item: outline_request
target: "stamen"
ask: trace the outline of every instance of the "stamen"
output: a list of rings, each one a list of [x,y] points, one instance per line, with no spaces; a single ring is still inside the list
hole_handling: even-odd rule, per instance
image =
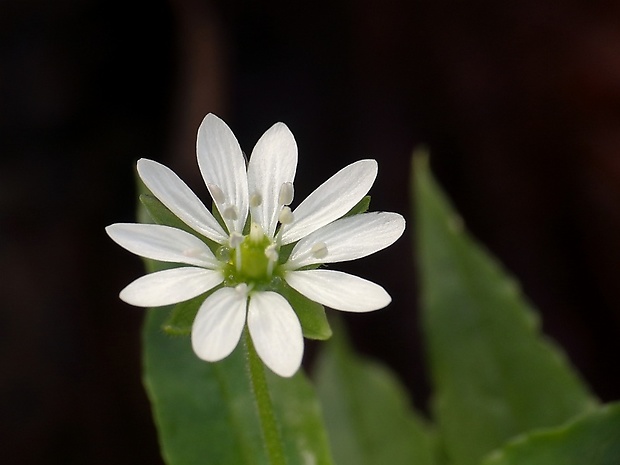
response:
[[[229,243],[230,247],[235,249],[238,248],[243,241],[245,237],[241,234],[237,232],[232,232],[229,238]]]
[[[277,261],[279,256],[277,251],[277,247],[275,244],[271,244],[265,248],[265,255],[269,260],[269,261],[273,262]]]
[[[271,244],[265,248],[265,254],[268,259],[267,272],[268,276],[272,275],[275,264],[279,257],[276,244]]]
[[[326,257],[328,253],[327,245],[322,242],[320,242],[313,245],[310,251],[315,258],[322,259]]]
[[[286,206],[284,206],[281,211],[279,215],[278,219],[281,224],[290,224],[294,221],[294,217],[290,207]]]
[[[233,220],[233,221],[238,219],[238,211],[237,207],[233,205],[229,205],[224,208],[222,212],[222,217],[229,220]]]
[[[235,250],[235,267],[238,272],[241,270],[241,260],[242,256],[241,252],[241,248],[240,246],[244,239],[243,235],[237,232],[231,232],[229,239],[229,246]]]
[[[213,199],[216,203],[217,204],[221,204],[225,202],[225,195],[219,186],[215,184],[208,183],[207,186],[210,193]]]
[[[262,197],[260,193],[255,193],[250,196],[250,207],[255,208],[261,205],[262,201]]]
[[[289,205],[292,203],[294,196],[294,188],[292,182],[286,182],[281,185],[279,196],[279,205]]]
[[[235,291],[239,294],[239,297],[246,298],[249,291],[248,285],[245,283],[240,283],[235,287]]]

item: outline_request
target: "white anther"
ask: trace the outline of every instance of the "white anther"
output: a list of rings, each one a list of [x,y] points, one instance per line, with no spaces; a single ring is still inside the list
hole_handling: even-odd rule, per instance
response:
[[[243,235],[237,232],[232,232],[229,238],[229,246],[232,248],[236,248],[242,243],[244,239]]]
[[[313,245],[310,251],[315,258],[317,258],[321,259],[326,257],[328,253],[327,245],[322,242],[320,242]]]
[[[235,291],[238,293],[239,297],[246,298],[249,290],[247,283],[240,283],[235,287]]]
[[[226,199],[225,195],[219,186],[215,184],[207,183],[207,187],[213,199],[216,203],[216,204],[220,204],[224,203]]]
[[[262,228],[258,223],[252,222],[250,228],[250,240],[255,243],[261,241],[265,236],[264,232]]]
[[[290,207],[286,206],[284,206],[281,211],[279,215],[278,219],[281,224],[289,224],[293,222],[294,221],[294,217]]]
[[[278,199],[280,205],[289,205],[292,203],[294,196],[294,188],[292,182],[284,182],[281,186],[279,193],[279,201]]]
[[[279,257],[276,245],[275,244],[271,244],[265,248],[265,255],[268,259],[269,260],[273,262],[277,261]]]
[[[233,205],[229,205],[224,208],[222,212],[222,217],[229,220],[233,220],[233,221],[238,219],[238,211],[237,207]]]
[[[262,201],[262,197],[260,193],[255,193],[250,196],[250,207],[255,208],[261,205]]]

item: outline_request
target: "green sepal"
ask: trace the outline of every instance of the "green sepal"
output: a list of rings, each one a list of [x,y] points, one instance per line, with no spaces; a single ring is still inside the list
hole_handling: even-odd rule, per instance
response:
[[[301,324],[304,337],[316,340],[324,340],[329,339],[332,335],[332,331],[326,316],[324,306],[309,299],[282,281],[278,286],[276,291],[286,298],[299,318]]]
[[[189,335],[191,332],[192,325],[196,315],[201,305],[207,297],[220,288],[219,286],[192,299],[176,304],[171,310],[168,316],[161,328],[167,333],[173,335]]]
[[[147,193],[144,193],[139,196],[139,200],[155,223],[180,229],[189,233],[199,238],[208,245],[211,250],[214,252],[221,246],[214,241],[202,235],[198,232],[194,230],[182,221],[161,202],[161,201],[151,194]]]
[[[363,197],[360,201],[345,214],[344,217],[348,217],[367,212],[370,206],[371,196],[367,196]]]

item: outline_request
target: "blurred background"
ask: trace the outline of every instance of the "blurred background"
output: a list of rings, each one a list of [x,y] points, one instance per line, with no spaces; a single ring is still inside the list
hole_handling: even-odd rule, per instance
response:
[[[140,373],[140,327],[144,311],[121,303],[117,291],[142,273],[140,261],[111,242],[102,229],[113,222],[132,221],[135,203],[133,168],[138,157],[152,158],[170,166],[199,193],[206,194],[195,163],[195,132],[205,113],[215,112],[230,125],[248,154],[261,134],[276,121],[284,121],[296,136],[300,153],[296,190],[298,200],[340,168],[360,158],[377,158],[381,171],[372,192],[374,210],[401,211],[408,219],[408,235],[386,251],[346,268],[385,285],[394,298],[388,310],[348,319],[355,344],[365,353],[390,365],[410,390],[412,403],[425,410],[429,391],[417,321],[414,255],[411,246],[415,225],[408,196],[410,154],[416,145],[424,142],[432,151],[432,166],[474,234],[519,278],[527,295],[542,313],[545,332],[564,346],[570,358],[603,401],[620,398],[620,244],[620,3],[611,1],[549,0],[451,2],[446,0],[270,1],[154,0],[148,3],[110,0],[2,0],[0,10],[0,438],[17,464],[162,464]]]

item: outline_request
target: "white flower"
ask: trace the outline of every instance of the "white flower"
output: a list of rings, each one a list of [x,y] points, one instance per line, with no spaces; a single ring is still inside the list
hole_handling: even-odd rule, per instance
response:
[[[377,163],[373,160],[362,160],[345,167],[320,186],[292,211],[290,207],[294,194],[293,184],[297,163],[297,146],[291,131],[282,123],[275,124],[257,142],[247,166],[238,142],[229,127],[215,115],[208,114],[198,130],[197,154],[200,171],[223,222],[224,227],[180,178],[168,168],[152,160],[138,160],[138,172],[145,185],[169,210],[193,230],[220,245],[216,255],[202,239],[180,229],[157,224],[113,224],[105,229],[112,239],[126,249],[142,257],[183,265],[140,277],[121,291],[120,298],[131,305],[147,307],[170,305],[188,300],[220,286],[204,300],[194,320],[191,337],[193,349],[202,360],[217,361],[229,355],[238,343],[246,323],[258,355],[271,370],[284,377],[292,376],[300,366],[303,353],[302,329],[297,315],[286,299],[275,291],[274,281],[282,280],[308,298],[334,309],[353,312],[366,312],[385,307],[392,299],[381,286],[356,276],[333,270],[316,269],[319,265],[358,259],[388,247],[402,235],[405,225],[403,217],[397,213],[375,212],[342,217],[367,194],[377,175]],[[287,261],[279,261],[280,247],[294,244]]]

